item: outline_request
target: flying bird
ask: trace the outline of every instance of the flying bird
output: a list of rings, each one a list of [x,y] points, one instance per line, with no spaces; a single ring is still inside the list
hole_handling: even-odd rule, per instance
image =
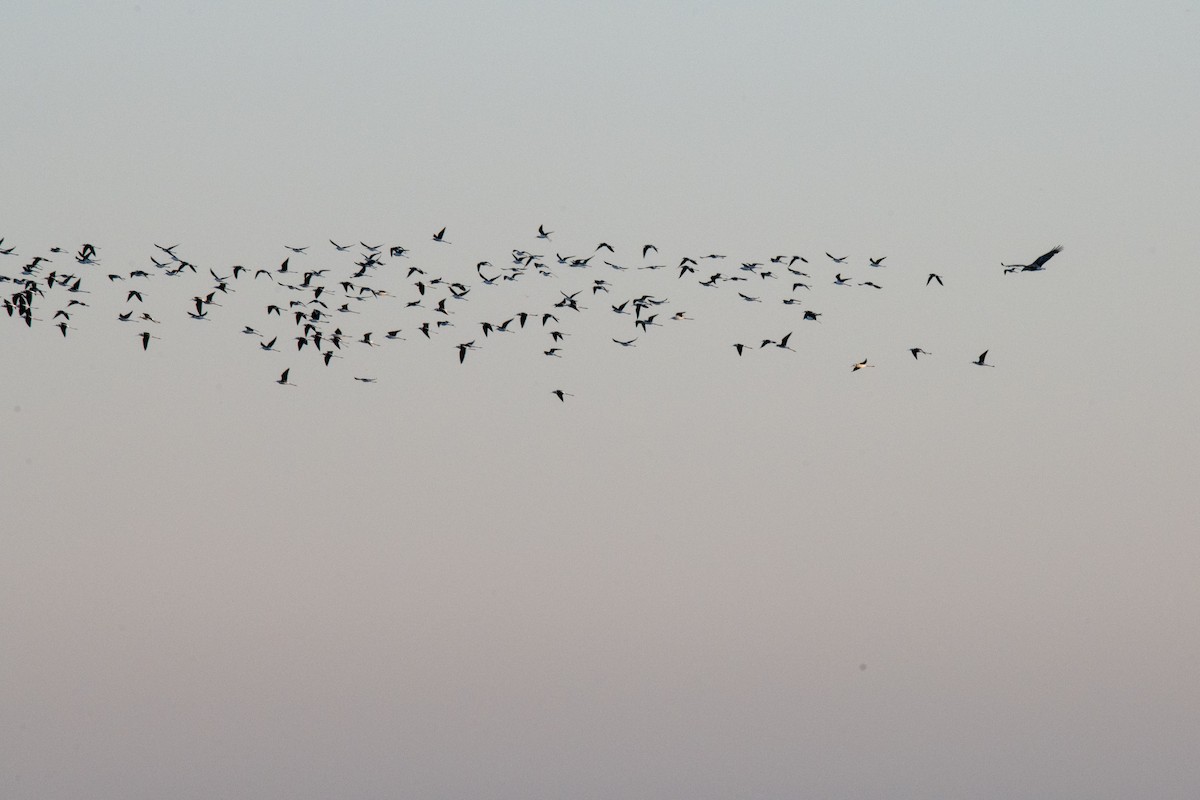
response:
[[[930,282],[936,280],[940,286],[944,286],[941,276],[935,273],[929,273],[926,284],[928,286]]]
[[[874,367],[874,365],[867,364],[867,359],[865,359],[860,362],[855,363],[852,367],[852,372],[863,368]]]
[[[986,356],[987,356],[989,351],[985,350],[978,358],[977,360],[972,362],[974,364],[979,366],[990,367],[994,367],[994,365],[985,363]]]
[[[1059,245],[1040,256],[1031,263],[1026,265],[1016,264],[1001,264],[1008,270],[1033,271],[1040,271],[1044,269],[1044,266],[1053,256],[1062,251],[1063,247]]]

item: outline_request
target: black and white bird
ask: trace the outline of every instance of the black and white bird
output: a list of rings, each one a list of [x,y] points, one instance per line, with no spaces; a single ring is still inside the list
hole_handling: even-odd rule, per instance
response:
[[[1062,251],[1063,247],[1060,244],[1040,256],[1029,264],[1002,264],[1006,271],[1040,271],[1044,269],[1045,265],[1053,256]]]

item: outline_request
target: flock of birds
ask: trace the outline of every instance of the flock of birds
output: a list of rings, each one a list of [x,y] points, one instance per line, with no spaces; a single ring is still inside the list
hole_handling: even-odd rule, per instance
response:
[[[233,293],[254,294],[253,317],[235,320],[259,352],[285,353],[328,367],[353,349],[376,348],[395,340],[451,341],[448,351],[462,364],[487,341],[534,330],[544,358],[567,358],[574,319],[590,309],[626,318],[630,335],[610,336],[613,347],[634,348],[653,336],[656,329],[696,319],[668,294],[694,299],[696,291],[721,292],[733,303],[790,305],[798,323],[821,323],[823,314],[809,303],[825,287],[862,287],[881,292],[886,256],[871,257],[862,266],[873,278],[861,281],[843,273],[858,269],[844,257],[827,252],[813,264],[803,255],[773,255],[762,261],[742,261],[714,253],[662,260],[654,243],[625,254],[604,241],[582,254],[553,253],[553,232],[540,225],[531,241],[539,252],[519,247],[501,259],[434,268],[435,256],[400,245],[329,242],[318,247],[284,245],[279,263],[251,268],[240,264],[216,269],[191,262],[179,244],[155,245],[144,265],[126,271],[108,271],[98,247],[88,242],[70,250],[55,246],[9,272],[0,260],[0,284],[10,284],[11,291],[1,291],[7,319],[19,326],[51,325],[66,339],[93,326],[98,293],[115,294],[121,307],[114,321],[133,327],[132,338],[143,351],[151,350],[165,320],[188,318],[197,323],[228,321],[222,313]],[[524,304],[492,320],[472,319],[470,298],[516,285],[523,287]],[[779,337],[729,343],[738,356],[770,347],[791,351],[792,330]],[[1001,264],[1005,274],[1042,271],[1062,247],[1055,247],[1027,264]],[[455,261],[445,227],[433,234],[430,245]],[[0,258],[23,260],[16,247],[0,237]],[[928,290],[945,289],[943,275],[931,272],[923,280]],[[273,380],[292,387],[290,364]],[[865,359],[851,363],[851,373],[877,366]],[[986,349],[969,364],[991,368]],[[349,375],[358,383],[376,383],[375,374]],[[914,360],[931,354],[916,345],[907,349]],[[557,387],[549,393],[562,402],[574,394]],[[386,315],[380,327],[359,322]],[[173,307],[155,305],[158,296],[172,299]],[[156,290],[163,281],[175,281],[170,292]],[[377,306],[385,313],[363,315]]]

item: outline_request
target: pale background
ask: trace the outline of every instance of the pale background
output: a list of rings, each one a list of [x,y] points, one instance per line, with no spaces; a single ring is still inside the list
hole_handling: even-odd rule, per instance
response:
[[[292,243],[332,261],[328,239],[408,245],[412,260],[461,275],[516,248],[583,255],[604,239],[632,264],[648,241],[673,265],[683,255],[730,254],[723,271],[782,252],[809,256],[825,323],[805,328],[781,307],[743,307],[689,288],[691,327],[654,330],[634,349],[616,348],[603,294],[574,325],[573,357],[555,361],[492,342],[458,366],[453,344],[478,335],[478,323],[603,279],[676,290],[673,274],[588,272],[473,294],[452,335],[426,344],[397,311],[408,338],[326,369],[295,359],[292,389],[272,383],[293,356],[256,353],[232,312],[201,331],[175,306],[149,353],[113,317],[124,297],[100,279],[71,336],[1,318],[0,796],[7,798],[818,798],[1193,798],[1200,795],[1200,563],[1197,418],[1200,11],[1194,3],[740,3],[256,3],[12,3],[0,32],[0,233],[19,255],[0,257],[1,275],[54,246],[98,245],[104,272],[147,267],[154,243],[175,244],[201,268],[276,266]],[[886,289],[835,296],[827,249]],[[738,359],[729,345],[794,329],[795,354],[770,349]],[[1041,274],[1004,276],[1000,262],[1026,262],[1058,243],[1066,247]],[[923,287],[930,270],[947,278],[942,293]],[[887,254],[887,268],[869,273],[865,258]],[[995,370],[969,364],[986,347]],[[444,225],[452,246],[428,241]]]

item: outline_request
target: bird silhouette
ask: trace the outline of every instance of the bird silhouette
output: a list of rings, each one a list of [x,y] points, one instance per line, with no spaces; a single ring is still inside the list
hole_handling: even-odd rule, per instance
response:
[[[1016,270],[1023,271],[1040,271],[1044,269],[1045,265],[1053,256],[1062,251],[1063,247],[1059,245],[1040,256],[1029,264],[1001,264],[1008,271]]]

